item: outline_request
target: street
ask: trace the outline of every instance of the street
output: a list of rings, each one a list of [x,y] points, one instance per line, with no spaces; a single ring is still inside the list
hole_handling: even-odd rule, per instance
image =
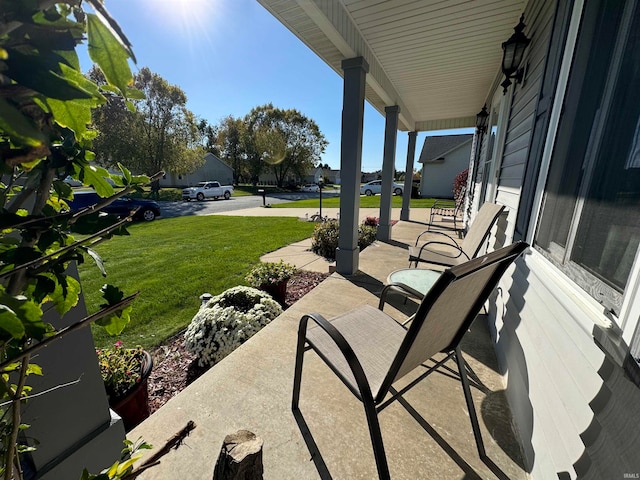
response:
[[[258,207],[263,206],[263,201],[262,196],[253,195],[255,196],[233,196],[228,200],[206,200],[201,202],[197,201],[186,201],[170,202],[162,201],[158,202],[161,210],[161,215],[160,219],[189,215],[209,215],[219,213]],[[319,198],[319,193],[295,192],[293,193],[280,193],[272,195],[266,197],[265,201],[266,205],[284,203],[304,199],[315,198]],[[339,196],[339,192],[335,191],[323,192],[323,198]]]

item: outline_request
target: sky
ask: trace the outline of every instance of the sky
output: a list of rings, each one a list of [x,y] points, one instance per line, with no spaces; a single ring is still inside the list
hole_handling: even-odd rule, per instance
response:
[[[106,0],[107,9],[132,43],[137,64],[132,65],[134,72],[146,66],[172,84],[179,86],[188,95],[187,107],[198,116],[215,125],[226,116],[243,117],[254,107],[269,103],[284,109],[294,108],[316,122],[329,143],[320,161],[336,169],[340,167],[340,140],[343,79],[255,0]],[[384,141],[384,117],[366,102],[363,139],[362,172],[381,171]],[[407,151],[407,132],[397,132],[396,170],[405,171]],[[418,135],[416,151],[416,167],[425,136],[423,132]],[[83,71],[89,70],[90,63],[86,55],[81,55]],[[445,134],[454,132],[441,131],[428,134]],[[469,129],[455,133],[471,133]]]

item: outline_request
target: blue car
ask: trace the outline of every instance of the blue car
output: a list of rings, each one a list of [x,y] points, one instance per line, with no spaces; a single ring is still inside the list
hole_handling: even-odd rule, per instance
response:
[[[159,204],[155,201],[151,200],[126,197],[126,196],[115,200],[109,205],[101,209],[102,212],[115,215],[122,217],[128,216],[132,210],[139,208],[133,218],[137,220],[150,221],[161,215]],[[74,196],[73,200],[67,202],[72,210],[78,210],[99,203],[102,199],[96,192],[74,192]]]

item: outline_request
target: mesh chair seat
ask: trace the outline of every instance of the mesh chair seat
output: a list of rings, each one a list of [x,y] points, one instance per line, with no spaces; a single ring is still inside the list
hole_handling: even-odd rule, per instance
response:
[[[406,330],[392,318],[369,304],[332,319],[330,321],[340,332],[349,344],[360,361],[374,397],[376,396],[387,373],[406,334]],[[348,363],[331,337],[319,326],[313,325],[307,330],[307,341],[318,353],[322,357],[331,359],[333,369],[336,373],[357,397],[362,398],[355,379]]]

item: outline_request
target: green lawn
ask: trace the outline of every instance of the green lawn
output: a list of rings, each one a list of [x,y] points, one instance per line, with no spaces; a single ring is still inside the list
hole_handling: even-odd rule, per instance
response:
[[[308,199],[272,205],[273,208],[318,208],[319,204],[319,198]],[[379,208],[381,196],[378,195],[374,196],[360,196],[360,208]],[[430,208],[436,200],[432,198],[424,198],[416,199],[412,198],[410,202],[410,208]],[[322,205],[326,208],[340,207],[340,197],[335,197],[327,198],[323,197]],[[402,208],[402,196],[392,196],[392,207]],[[453,200],[449,200],[452,207],[455,205]]]
[[[295,218],[265,217],[193,216],[165,219],[149,223],[134,224],[129,229],[131,236],[115,237],[95,248],[103,259],[108,275],[105,279],[90,259],[80,266],[81,280],[89,313],[96,312],[101,301],[99,290],[104,283],[116,284],[128,294],[140,290],[140,294],[134,303],[132,320],[120,337],[109,337],[100,327],[92,327],[97,346],[104,347],[118,340],[132,346],[139,344],[148,349],[157,345],[185,327],[196,312],[200,303],[199,296],[205,292],[216,294],[236,285],[245,284],[244,277],[263,254],[311,236],[315,224],[299,221]]]

